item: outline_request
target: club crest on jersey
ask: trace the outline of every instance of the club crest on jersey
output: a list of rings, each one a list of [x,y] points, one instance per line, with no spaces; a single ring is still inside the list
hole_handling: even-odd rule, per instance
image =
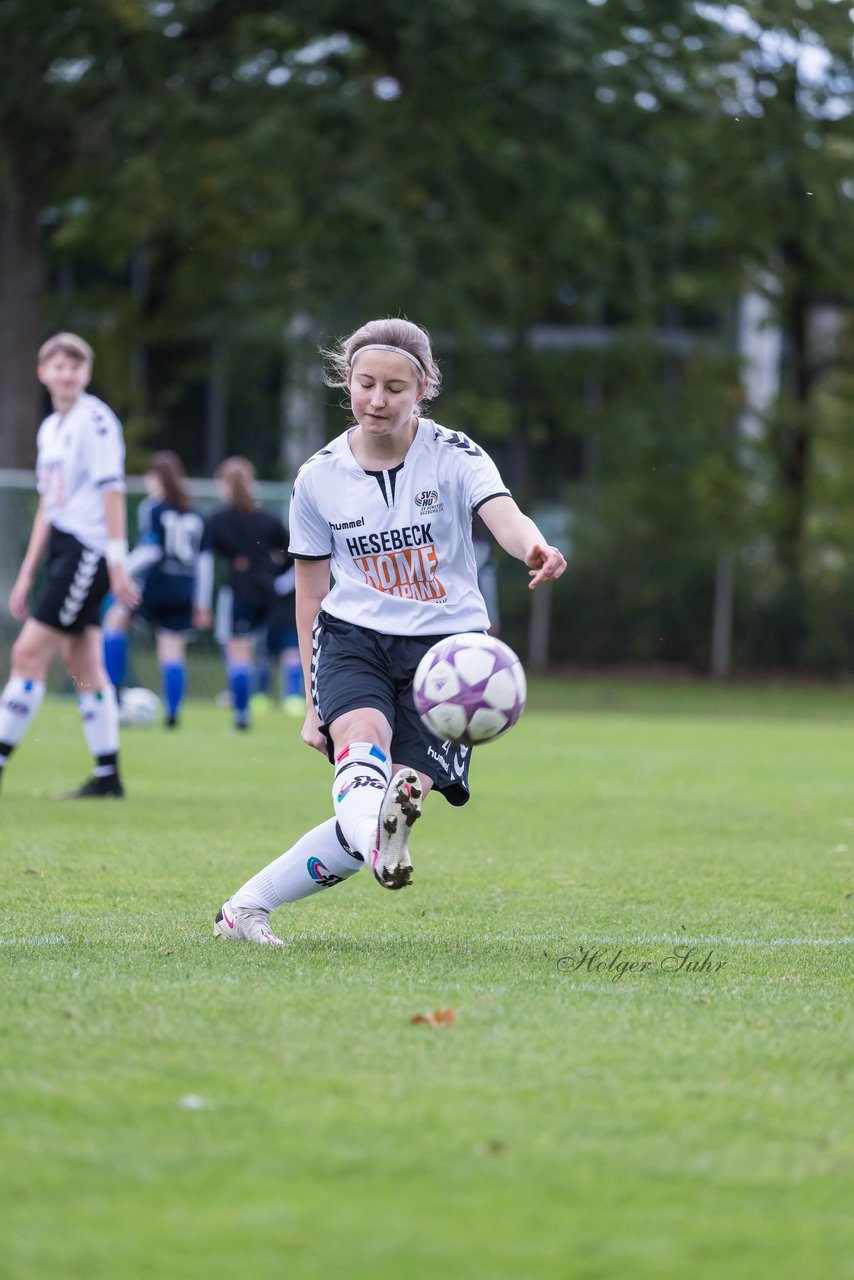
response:
[[[316,857],[313,856],[308,859],[306,864],[308,873],[313,880],[322,888],[332,887],[342,881],[342,877],[336,875],[330,872],[326,866]]]
[[[430,489],[425,489],[417,494],[414,499],[415,504],[421,515],[434,515],[440,513],[444,508],[444,504],[439,502],[439,495],[437,491]]]

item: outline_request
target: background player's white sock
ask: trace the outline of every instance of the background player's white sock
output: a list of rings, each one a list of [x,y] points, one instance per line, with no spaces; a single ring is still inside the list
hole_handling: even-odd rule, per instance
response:
[[[86,743],[96,762],[95,776],[105,776],[117,772],[117,756],[119,744],[119,714],[115,689],[109,682],[103,690],[94,691],[88,690],[77,695]]]
[[[284,903],[294,902],[336,884],[358,872],[366,864],[347,850],[335,818],[331,818],[309,832],[287,851],[244,884],[230,899],[231,905],[237,908],[261,908],[270,912]]]
[[[44,697],[46,685],[44,681],[27,679],[20,677],[11,677],[7,683],[0,698],[0,770],[4,767],[13,748],[20,741],[39,708]]]
[[[349,846],[367,858],[374,849],[380,808],[391,777],[390,761],[378,746],[367,742],[353,742],[337,756],[332,794],[336,817]]]

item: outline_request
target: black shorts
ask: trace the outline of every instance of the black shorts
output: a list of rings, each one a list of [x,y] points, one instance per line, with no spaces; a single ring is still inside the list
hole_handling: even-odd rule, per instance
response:
[[[193,632],[194,579],[190,576],[171,574],[161,571],[160,566],[156,564],[143,581],[142,598],[135,615],[150,624],[155,630],[177,634]]]
[[[228,635],[234,640],[251,640],[260,635],[270,620],[270,600],[247,600],[243,595],[231,595],[227,625]]]
[[[327,727],[345,712],[368,707],[381,711],[392,727],[392,761],[414,768],[427,775],[449,803],[458,807],[469,800],[468,778],[471,749],[449,741],[442,741],[427,730],[415,709],[411,685],[417,665],[426,650],[445,636],[414,637],[388,635],[342,621],[321,611],[315,624],[311,668],[311,693],[327,742],[328,759],[334,760],[334,748]]]
[[[269,657],[278,658],[285,650],[298,648],[298,638],[296,626],[272,622],[268,627],[266,634],[266,650]]]
[[[109,590],[109,578],[105,557],[85,546],[71,534],[52,527],[49,536],[48,551],[47,582],[31,614],[34,619],[51,628],[70,634],[81,634],[88,626],[101,626],[101,605]]]
[[[158,631],[165,631],[177,634],[193,631],[192,603],[149,603],[144,599],[135,614],[142,618]]]

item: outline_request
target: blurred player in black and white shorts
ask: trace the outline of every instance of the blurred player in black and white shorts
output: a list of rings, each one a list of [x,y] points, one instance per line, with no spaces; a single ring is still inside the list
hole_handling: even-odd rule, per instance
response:
[[[119,729],[116,696],[103,665],[100,608],[108,590],[129,609],[137,605],[138,591],[123,565],[127,553],[123,434],[119,421],[105,403],[86,391],[92,375],[93,351],[77,334],[60,333],[43,344],[38,357],[38,377],[51,396],[53,411],[42,423],[37,436],[37,481],[40,501],[25,556],[9,598],[10,613],[24,625],[12,649],[11,674],[0,699],[0,770],[4,769],[10,756],[31,723],[43,699],[50,662],[58,650],[76,688],[86,742],[95,762],[92,777],[66,798],[121,797],[124,793],[118,770]],[[47,579],[32,610],[27,609],[37,570],[47,556]]]

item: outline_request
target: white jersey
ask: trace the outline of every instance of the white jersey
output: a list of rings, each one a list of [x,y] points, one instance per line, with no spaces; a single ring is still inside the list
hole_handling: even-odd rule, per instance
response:
[[[120,423],[108,406],[95,396],[84,392],[64,416],[55,411],[42,422],[37,437],[37,480],[42,512],[48,522],[59,530],[72,534],[84,545],[102,555],[106,553],[107,531],[103,494],[105,490],[125,490],[124,470],[125,448]]]
[[[477,584],[476,560],[471,535],[471,514],[492,497],[510,496],[493,461],[469,438],[423,418],[403,463],[387,471],[366,472],[355,460],[349,444],[351,428],[309,459],[296,476],[290,510],[290,553],[297,559],[330,559],[334,584],[321,607],[336,618],[391,635],[431,635],[486,630],[491,624]]]

